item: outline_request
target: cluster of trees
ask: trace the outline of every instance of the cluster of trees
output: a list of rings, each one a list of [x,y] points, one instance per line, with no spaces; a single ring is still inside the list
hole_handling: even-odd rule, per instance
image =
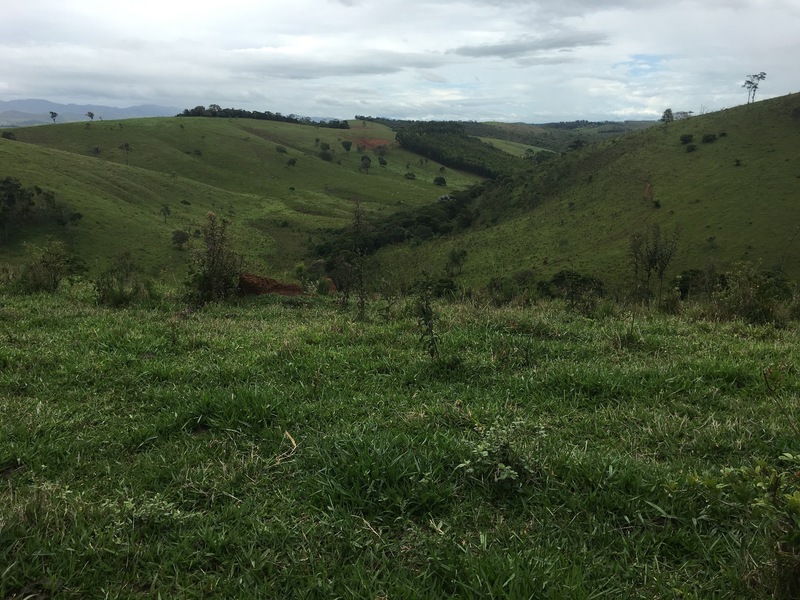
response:
[[[672,108],[667,108],[662,115],[660,119],[661,122],[668,123],[675,121],[685,120],[690,118],[694,113],[693,111],[677,111],[673,112]]]
[[[593,127],[598,127],[612,123],[611,121],[600,121],[596,122],[585,120],[576,120],[567,122],[561,121],[542,124],[543,127],[570,131],[577,129]]]
[[[428,122],[412,124],[399,130],[396,135],[396,139],[403,148],[421,155],[451,168],[467,171],[486,178],[495,179],[511,173],[522,165],[523,161],[489,145],[476,138],[466,134],[464,124],[457,122]]]
[[[755,101],[755,95],[760,83],[760,82],[764,80],[766,76],[766,72],[761,72],[757,74],[748,75],[742,87],[748,91],[748,104]]]
[[[49,221],[53,221],[69,229],[80,221],[83,215],[75,211],[65,203],[57,201],[55,195],[52,191],[44,190],[38,186],[26,187],[17,179],[8,176],[0,181],[0,225],[3,235],[3,242],[8,242],[11,231],[18,231],[28,224],[37,224]]]
[[[279,113],[273,113],[269,111],[263,112],[232,108],[223,108],[216,104],[212,104],[207,107],[201,105],[197,106],[192,109],[186,109],[177,115],[180,117],[210,117],[233,118],[247,118],[251,119],[273,121],[307,125],[336,129],[350,129],[349,122],[335,119],[324,121],[314,121],[309,117],[302,117],[292,114],[286,116]]]
[[[469,227],[475,217],[471,205],[476,192],[470,190],[456,192],[443,196],[435,204],[422,206],[408,211],[399,212],[359,228],[358,239],[354,241],[347,231],[331,231],[328,240],[316,247],[316,255],[333,265],[336,257],[355,248],[358,252],[368,255],[385,246],[410,241],[422,241],[436,236],[447,235],[455,229]]]

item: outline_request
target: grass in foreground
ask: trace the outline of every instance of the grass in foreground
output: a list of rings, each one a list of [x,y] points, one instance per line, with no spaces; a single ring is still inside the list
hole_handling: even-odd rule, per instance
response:
[[[375,305],[371,323],[360,323],[325,299],[256,299],[189,312],[166,306],[115,311],[94,307],[79,285],[51,297],[0,296],[0,596],[5,597],[264,597],[769,597],[773,555],[770,523],[714,488],[721,468],[777,462],[779,454],[798,450],[784,410],[797,421],[798,330],[700,322],[661,316],[582,318],[550,303],[526,309],[492,309],[470,305],[436,305],[441,360],[433,361],[422,351],[410,301],[384,321]]]

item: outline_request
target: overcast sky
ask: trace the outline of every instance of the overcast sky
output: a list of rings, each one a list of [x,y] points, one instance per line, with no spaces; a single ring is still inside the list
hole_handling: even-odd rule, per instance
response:
[[[707,0],[654,2],[650,0],[227,0],[211,2],[204,0],[0,0],[0,100],[39,98],[57,102],[125,106],[153,103],[183,108],[209,104],[318,117],[352,118],[355,114],[401,118],[522,121],[651,119],[660,117],[664,109],[710,111],[745,103],[748,93],[741,87],[746,75],[766,71],[757,100],[800,91],[800,0]]]

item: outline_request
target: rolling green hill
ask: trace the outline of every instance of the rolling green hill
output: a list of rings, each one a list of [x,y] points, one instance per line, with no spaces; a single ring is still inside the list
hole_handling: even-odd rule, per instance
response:
[[[794,94],[651,128],[592,145],[540,165],[479,197],[472,208],[480,216],[469,229],[458,230],[449,236],[419,244],[391,247],[378,253],[379,268],[403,279],[414,280],[422,264],[430,271],[443,268],[452,249],[465,249],[469,253],[460,278],[466,285],[483,285],[494,276],[510,276],[522,270],[533,270],[541,279],[563,269],[572,269],[602,278],[610,288],[625,286],[628,274],[627,255],[631,236],[659,223],[663,231],[680,230],[679,247],[668,275],[692,268],[702,269],[712,263],[723,270],[738,261],[760,262],[762,269],[779,269],[796,280],[800,275],[800,95]],[[684,135],[692,135],[692,142],[682,143]]]
[[[16,140],[0,139],[0,176],[17,178],[26,186],[38,186],[55,192],[57,198],[84,216],[71,233],[56,225],[39,224],[14,233],[0,251],[6,260],[13,261],[22,254],[24,242],[37,242],[50,234],[65,239],[93,270],[101,269],[117,253],[128,249],[149,272],[167,279],[184,277],[187,253],[171,247],[171,233],[178,228],[194,234],[204,222],[207,210],[231,221],[231,232],[253,271],[283,277],[302,259],[320,231],[345,225],[351,218],[356,197],[367,215],[376,216],[434,201],[444,190],[432,182],[441,172],[438,163],[421,164],[419,157],[396,146],[392,130],[372,123],[344,131],[311,126],[244,119],[200,118],[158,118],[29,127],[12,130]],[[447,189],[468,186],[478,178],[446,169]],[[386,144],[386,166],[380,168],[374,148]],[[371,157],[372,164],[367,173],[360,169],[362,153]],[[331,147],[331,161],[319,157],[324,143]],[[340,142],[353,141],[350,153]],[[160,212],[165,205],[170,209],[166,220]],[[417,179],[405,177],[412,170]]]
[[[13,235],[0,251],[8,261],[20,257],[25,241],[39,241],[49,234],[61,237],[97,271],[120,251],[129,250],[150,272],[167,280],[183,278],[188,254],[171,246],[171,233],[179,228],[195,236],[210,209],[232,222],[231,232],[251,271],[287,278],[298,261],[314,259],[313,249],[351,221],[355,198],[360,200],[368,220],[384,223],[399,211],[407,222],[416,222],[409,211],[433,205],[440,195],[479,182],[478,178],[446,169],[447,189],[432,184],[442,166],[398,147],[392,130],[380,123],[355,121],[351,130],[336,130],[287,123],[223,118],[163,118],[44,126],[13,130],[17,140],[0,139],[0,174],[51,190],[84,217],[71,231],[57,225],[39,224]],[[542,164],[534,164],[476,193],[451,227],[431,229],[451,232],[383,248],[375,255],[374,269],[383,278],[412,282],[424,267],[429,273],[442,271],[452,250],[467,250],[467,259],[458,278],[467,286],[484,286],[489,280],[526,271],[543,280],[566,268],[601,278],[612,291],[627,287],[630,237],[657,224],[666,232],[680,231],[678,250],[667,274],[671,277],[687,269],[728,268],[737,261],[752,261],[764,269],[779,269],[796,280],[800,275],[800,219],[796,216],[800,192],[800,95],[796,94],[644,129],[592,144]],[[379,167],[375,148],[386,146],[386,167]],[[360,171],[362,153],[373,158],[368,174]],[[331,146],[332,161],[320,159],[320,147]],[[341,141],[353,142],[350,153]]]

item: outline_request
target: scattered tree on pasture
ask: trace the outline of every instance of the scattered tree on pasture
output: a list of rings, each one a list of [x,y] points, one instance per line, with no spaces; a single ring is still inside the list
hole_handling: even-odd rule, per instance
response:
[[[164,223],[166,224],[168,216],[172,213],[168,205],[164,204],[161,208],[159,212],[164,218]]]
[[[58,118],[58,113],[53,111],[50,111],[50,117],[53,121],[54,125],[56,121],[57,116]]]
[[[179,249],[183,249],[188,242],[190,238],[189,234],[185,231],[181,230],[175,230],[172,234],[172,244],[174,245]]]
[[[348,154],[351,150],[352,144],[354,142],[347,140],[341,142],[341,145]]]
[[[629,256],[634,278],[634,291],[637,296],[649,299],[651,295],[651,280],[654,273],[659,281],[659,290],[658,295],[660,300],[666,271],[675,254],[679,237],[679,228],[675,228],[670,236],[661,232],[660,224],[653,224],[650,230],[633,234],[630,239]]]
[[[660,121],[664,123],[669,123],[674,121],[674,116],[673,112],[671,108],[667,108],[662,115]]]
[[[132,147],[129,142],[125,142],[118,147],[123,150],[125,154],[125,164],[128,165],[128,156],[131,151],[132,151]]]
[[[88,111],[85,116],[86,116],[91,120],[93,121],[95,115],[94,114],[92,111]]]
[[[449,255],[447,264],[445,269],[448,276],[452,276],[456,274],[460,274],[467,257],[467,251],[463,249],[458,249],[454,248]]]

